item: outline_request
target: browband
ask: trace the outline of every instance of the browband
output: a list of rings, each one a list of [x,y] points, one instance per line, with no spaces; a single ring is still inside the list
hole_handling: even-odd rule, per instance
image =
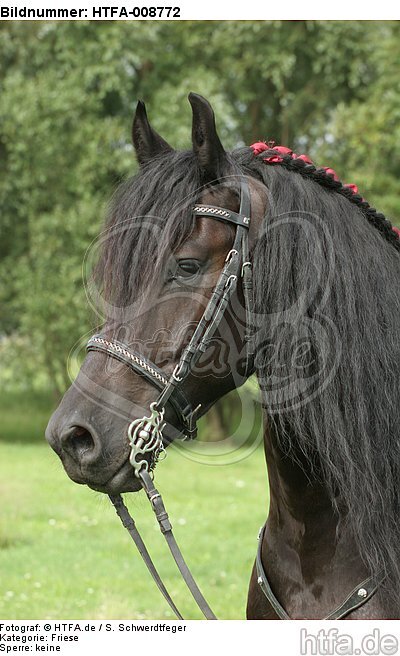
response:
[[[140,481],[156,515],[158,523],[180,572],[201,611],[207,619],[217,619],[198,587],[175,540],[170,522],[161,495],[152,483],[152,473],[160,455],[164,449],[163,436],[165,406],[170,403],[184,427],[182,431],[186,438],[193,438],[196,434],[196,415],[201,405],[193,410],[182,390],[182,386],[217,329],[229,301],[241,280],[246,316],[246,377],[254,371],[254,343],[250,333],[252,314],[252,274],[248,238],[251,202],[247,183],[244,178],[241,182],[240,208],[239,213],[211,205],[194,205],[193,216],[209,217],[232,224],[237,228],[232,248],[227,255],[224,266],[201,318],[177,365],[169,378],[154,364],[122,343],[97,335],[91,337],[87,346],[87,351],[100,351],[122,362],[144,377],[160,391],[159,398],[150,404],[150,415],[133,420],[128,427],[128,437],[131,448],[129,460],[136,476]],[[120,495],[110,495],[111,500],[122,522],[129,532],[154,580],[168,603],[179,619],[183,619],[161,580],[132,519],[129,515]],[[378,575],[369,577],[350,593],[343,603],[324,619],[339,619],[346,616],[373,596],[384,578]],[[280,619],[291,619],[274,594],[262,563],[262,545],[265,526],[260,531],[256,561],[257,579],[259,586]]]
[[[213,218],[246,228],[249,228],[250,222],[250,217],[243,213],[237,213],[230,210],[220,208],[220,207],[209,205],[197,205],[193,207],[193,214],[196,216],[204,216]]]

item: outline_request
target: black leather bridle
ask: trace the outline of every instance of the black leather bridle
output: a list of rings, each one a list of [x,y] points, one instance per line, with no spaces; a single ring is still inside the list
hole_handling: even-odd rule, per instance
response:
[[[249,188],[246,180],[242,179],[240,187],[240,206],[239,213],[211,205],[197,204],[192,210],[195,218],[207,217],[233,225],[236,229],[233,245],[226,258],[224,266],[201,318],[192,336],[170,378],[153,363],[123,343],[101,335],[92,335],[87,345],[87,350],[101,352],[122,362],[141,375],[159,391],[159,396],[150,406],[150,415],[130,422],[128,436],[131,447],[130,460],[136,477],[140,480],[155,513],[161,530],[182,575],[197,604],[207,619],[217,619],[200,591],[189,570],[173,535],[171,525],[160,494],[153,484],[151,474],[164,447],[163,434],[165,409],[168,403],[173,409],[180,425],[175,427],[181,439],[194,439],[197,433],[196,422],[200,406],[193,408],[183,390],[183,385],[209,344],[219,326],[227,306],[241,281],[246,317],[246,361],[244,379],[252,373],[253,368],[249,334],[252,291],[252,275],[248,236],[251,206]],[[161,580],[133,520],[130,516],[120,495],[109,495],[123,524],[127,528],[152,576],[169,605],[178,617],[183,619]]]
[[[198,204],[192,208],[194,217],[208,217],[234,225],[236,229],[233,245],[226,258],[225,264],[203,314],[190,340],[172,374],[169,378],[157,366],[122,342],[100,335],[91,336],[87,345],[87,350],[101,352],[123,363],[142,376],[160,392],[158,398],[150,404],[150,415],[130,422],[128,436],[131,448],[130,459],[135,474],[145,491],[178,568],[197,604],[207,619],[217,619],[198,587],[185,561],[173,535],[172,527],[161,496],[153,484],[152,473],[160,455],[165,447],[163,437],[165,409],[168,403],[173,409],[180,425],[175,427],[177,435],[182,439],[193,439],[197,436],[196,419],[201,406],[193,408],[183,389],[183,385],[206,349],[219,326],[230,299],[237,290],[240,281],[244,300],[246,319],[246,362],[244,379],[254,371],[251,337],[252,275],[248,236],[251,210],[250,194],[247,182],[243,177],[240,187],[240,206],[239,213],[215,206]],[[134,541],[150,573],[167,602],[179,619],[183,619],[163,583],[156,569],[132,518],[123,502],[121,495],[109,495],[122,522]],[[339,607],[324,619],[338,619],[344,617],[370,599],[382,582],[383,576],[370,577],[357,586]],[[260,532],[256,562],[257,582],[279,618],[291,619],[273,593],[262,563],[261,551],[264,528]]]
[[[151,417],[132,422],[128,432],[135,445],[139,432],[145,430],[145,423],[150,431],[149,420],[154,429],[161,426],[166,405],[170,404],[174,410],[180,424],[178,428],[180,439],[193,439],[197,436],[196,419],[201,406],[193,408],[183,390],[183,384],[190,374],[205,351],[219,326],[229,301],[237,289],[240,280],[242,286],[246,317],[246,331],[245,339],[247,343],[244,380],[252,373],[253,367],[249,336],[250,316],[250,308],[252,300],[252,277],[248,238],[251,204],[247,181],[243,179],[241,183],[240,204],[239,213],[211,205],[195,205],[192,210],[194,217],[209,217],[235,226],[236,232],[232,248],[227,255],[224,266],[201,318],[192,336],[172,374],[169,378],[154,364],[122,342],[97,335],[92,336],[87,343],[87,351],[100,351],[122,362],[141,375],[160,392],[156,401],[150,405]],[[150,472],[155,465],[157,454],[153,449],[138,447],[137,458],[146,453],[153,453],[149,462],[142,465]],[[132,455],[131,460],[136,476],[141,467],[136,468],[135,459]]]

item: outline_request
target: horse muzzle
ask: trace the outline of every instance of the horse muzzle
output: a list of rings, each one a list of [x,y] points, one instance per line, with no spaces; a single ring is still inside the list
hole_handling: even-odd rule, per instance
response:
[[[87,485],[91,488],[104,493],[111,494],[139,490],[141,486],[134,474],[129,460],[130,448],[128,439],[124,439],[126,432],[125,421],[118,431],[110,429],[105,436],[104,428],[101,435],[93,425],[74,412],[72,417],[66,417],[60,406],[50,419],[45,435],[49,444],[59,457],[67,474],[75,483]]]

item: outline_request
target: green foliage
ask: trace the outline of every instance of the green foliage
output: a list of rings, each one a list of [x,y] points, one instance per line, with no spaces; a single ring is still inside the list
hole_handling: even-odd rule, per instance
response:
[[[320,149],[320,155],[331,162],[344,179],[358,184],[362,194],[395,221],[400,222],[400,199],[398,182],[400,174],[400,89],[398,77],[398,64],[400,57],[400,26],[398,22],[380,24],[371,34],[371,56],[367,59],[374,64],[374,76],[368,85],[364,79],[358,97],[349,99],[348,103],[341,102],[332,112],[329,122],[325,126],[326,133],[324,142]],[[323,126],[319,123],[318,127],[321,131]]]
[[[334,166],[345,180],[358,183],[363,194],[394,218],[400,219],[400,203],[397,192],[400,164],[398,63],[400,55],[399,23],[393,22],[303,21],[145,22],[12,22],[0,25],[0,335],[8,335],[7,350],[30,361],[11,372],[13,358],[3,359],[0,380],[9,386],[26,371],[25,386],[51,386],[56,395],[69,383],[65,364],[68,351],[91,326],[82,283],[82,261],[87,247],[101,228],[106,202],[119,180],[135,171],[129,128],[136,99],[146,100],[152,121],[167,140],[181,149],[190,145],[190,112],[186,97],[190,89],[210,97],[215,108],[221,137],[227,147],[269,138],[307,151],[323,164]]]

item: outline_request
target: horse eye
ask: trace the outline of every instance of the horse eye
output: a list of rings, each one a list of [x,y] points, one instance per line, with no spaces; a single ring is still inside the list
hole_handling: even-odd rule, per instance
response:
[[[201,269],[201,263],[197,260],[187,259],[177,260],[176,277],[187,279],[192,277],[199,273]]]

